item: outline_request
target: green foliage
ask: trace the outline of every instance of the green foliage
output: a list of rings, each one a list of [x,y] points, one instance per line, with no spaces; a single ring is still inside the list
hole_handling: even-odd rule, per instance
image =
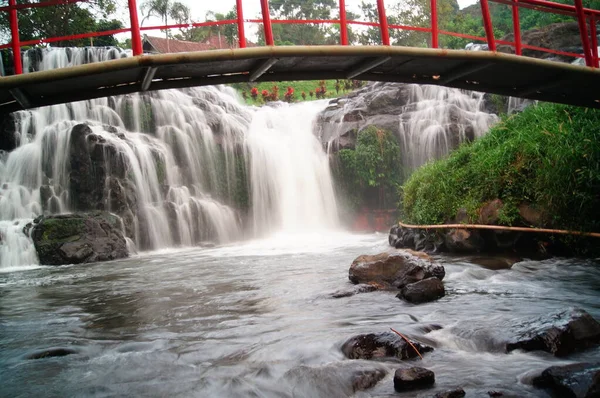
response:
[[[97,0],[88,2],[85,7],[77,4],[69,4],[44,7],[37,7],[21,10],[17,13],[18,17],[20,40],[25,41],[53,37],[65,36],[83,33],[119,29],[123,27],[121,22],[115,19],[107,19],[115,10],[115,0]],[[107,45],[111,46],[118,44],[114,36],[104,36],[91,39],[66,40],[52,43],[53,46],[78,46],[94,44],[102,46]],[[0,30],[4,36],[10,37],[10,27],[7,13],[3,11],[0,15]],[[37,1],[23,0],[19,4],[37,3]]]
[[[230,84],[243,97],[246,104],[253,105],[263,105],[261,94],[262,90],[272,91],[274,85],[278,86],[283,96],[288,87],[293,88],[295,101],[308,101],[317,99],[315,95],[311,97],[309,94],[312,90],[313,94],[320,85],[322,81],[315,80],[313,81],[287,81],[275,82],[239,83]],[[364,85],[363,81],[353,81],[339,80],[340,84],[335,80],[324,80],[326,91],[325,98],[333,98],[355,89]],[[252,88],[257,88],[258,95],[256,100],[251,97]],[[303,91],[306,94],[304,99],[302,95]],[[247,95],[244,97],[243,93]]]
[[[355,207],[367,205],[371,207],[385,208],[395,202],[395,195],[400,182],[401,174],[400,163],[400,149],[393,135],[389,131],[370,126],[358,133],[356,146],[354,150],[346,149],[340,150],[337,156],[339,164],[337,171],[336,179],[341,186],[349,202]]]
[[[502,224],[511,225],[522,222],[519,215],[518,206],[524,202],[541,211],[545,226],[553,228],[600,231],[600,144],[600,111],[554,104],[543,104],[526,109],[523,113],[505,119],[482,138],[470,144],[463,145],[446,158],[426,165],[415,171],[403,187],[403,210],[407,221],[419,224],[436,224],[453,220],[459,209],[465,208],[472,221],[477,219],[478,211],[485,202],[498,198],[505,203],[499,218]]]

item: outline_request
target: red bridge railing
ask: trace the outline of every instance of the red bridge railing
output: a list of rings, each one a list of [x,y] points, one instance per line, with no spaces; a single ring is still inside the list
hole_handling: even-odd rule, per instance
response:
[[[484,28],[486,36],[482,37],[456,32],[440,30],[438,25],[437,0],[430,0],[431,13],[430,18],[431,27],[423,27],[388,24],[384,0],[377,0],[378,22],[347,20],[345,0],[339,0],[339,19],[321,20],[277,20],[271,19],[268,0],[259,0],[261,5],[262,19],[244,19],[242,0],[236,0],[237,18],[228,20],[141,27],[139,23],[136,0],[128,0],[130,27],[126,28],[99,32],[92,32],[66,36],[20,41],[17,14],[20,10],[31,8],[73,4],[90,0],[50,0],[38,3],[17,4],[15,0],[8,0],[8,6],[0,7],[0,12],[8,12],[11,34],[11,42],[0,46],[0,48],[12,48],[15,75],[22,73],[21,47],[41,44],[111,35],[130,31],[133,55],[143,55],[141,35],[143,31],[237,24],[239,48],[245,48],[247,43],[245,34],[244,23],[253,23],[262,24],[265,44],[270,47],[275,45],[272,24],[340,24],[340,45],[350,45],[348,35],[348,26],[354,25],[376,27],[381,31],[381,45],[391,45],[389,29],[397,29],[429,33],[431,37],[430,43],[432,48],[439,48],[439,34],[486,42],[490,51],[496,51],[497,44],[513,46],[516,55],[522,55],[522,50],[526,49],[579,58],[584,58],[587,66],[598,68],[600,64],[598,54],[598,47],[596,21],[600,19],[600,10],[584,8],[581,0],[574,0],[574,6],[545,0],[480,0]],[[522,43],[519,16],[519,8],[527,8],[543,12],[557,13],[574,17],[578,23],[584,55],[575,53],[534,46]],[[514,41],[497,40],[494,36],[493,25],[488,1],[504,4],[512,7]]]

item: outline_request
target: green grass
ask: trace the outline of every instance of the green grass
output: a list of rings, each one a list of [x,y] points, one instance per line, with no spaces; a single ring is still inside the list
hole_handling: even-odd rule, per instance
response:
[[[270,82],[259,82],[255,84],[249,83],[234,83],[230,85],[237,90],[240,95],[245,91],[247,95],[246,103],[249,105],[260,105],[264,104],[260,94],[263,90],[271,91],[274,85],[278,86],[279,90],[280,99],[282,99],[288,87],[292,87],[294,90],[294,102],[304,101],[301,95],[302,91],[306,93],[306,101],[317,100],[316,96],[310,97],[309,92],[313,90],[313,94],[321,81],[315,80],[313,81],[292,81]],[[336,92],[336,80],[325,80],[326,94],[325,98],[334,98],[351,91],[353,91],[344,89],[344,81],[341,81],[341,86],[339,92]],[[259,97],[255,102],[250,95],[252,87],[257,87],[259,93]]]
[[[498,198],[505,204],[500,213],[500,224],[507,225],[527,224],[519,216],[518,205],[525,203],[541,212],[544,227],[590,231],[600,231],[600,111],[554,104],[543,104],[527,109],[522,113],[505,119],[484,137],[470,144],[463,145],[446,158],[426,165],[415,171],[402,188],[402,211],[406,221],[419,224],[436,224],[453,221],[459,209],[466,209],[471,221],[477,221],[479,208],[486,202]]]

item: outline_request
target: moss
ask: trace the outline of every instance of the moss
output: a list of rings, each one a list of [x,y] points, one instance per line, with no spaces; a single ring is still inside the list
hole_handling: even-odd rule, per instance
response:
[[[59,241],[69,242],[78,240],[82,230],[85,228],[85,222],[83,218],[49,218],[42,221],[41,226],[43,230],[42,241]]]

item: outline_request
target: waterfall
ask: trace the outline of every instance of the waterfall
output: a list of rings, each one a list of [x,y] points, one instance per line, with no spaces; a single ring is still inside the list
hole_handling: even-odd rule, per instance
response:
[[[498,117],[485,111],[484,93],[448,88],[440,86],[393,83],[374,83],[333,104],[321,114],[321,138],[331,150],[346,147],[350,136],[366,126],[372,125],[388,129],[397,136],[402,152],[402,166],[406,175],[429,160],[439,158],[447,154],[463,142],[475,139],[486,133],[491,125],[498,121]]]
[[[325,104],[319,103],[256,108],[242,105],[233,89],[226,87],[200,87],[103,98],[17,112],[12,115],[17,145],[16,149],[0,155],[0,267],[32,264],[37,261],[31,242],[23,233],[23,227],[38,215],[100,210],[110,211],[122,217],[128,237],[142,250],[201,244],[206,241],[225,243],[244,238],[247,230],[254,234],[271,232],[279,229],[300,230],[330,227],[337,223],[337,213],[327,158],[312,130],[312,123]],[[27,53],[24,57],[26,70],[45,69],[120,57],[127,54],[114,49],[61,48]]]

